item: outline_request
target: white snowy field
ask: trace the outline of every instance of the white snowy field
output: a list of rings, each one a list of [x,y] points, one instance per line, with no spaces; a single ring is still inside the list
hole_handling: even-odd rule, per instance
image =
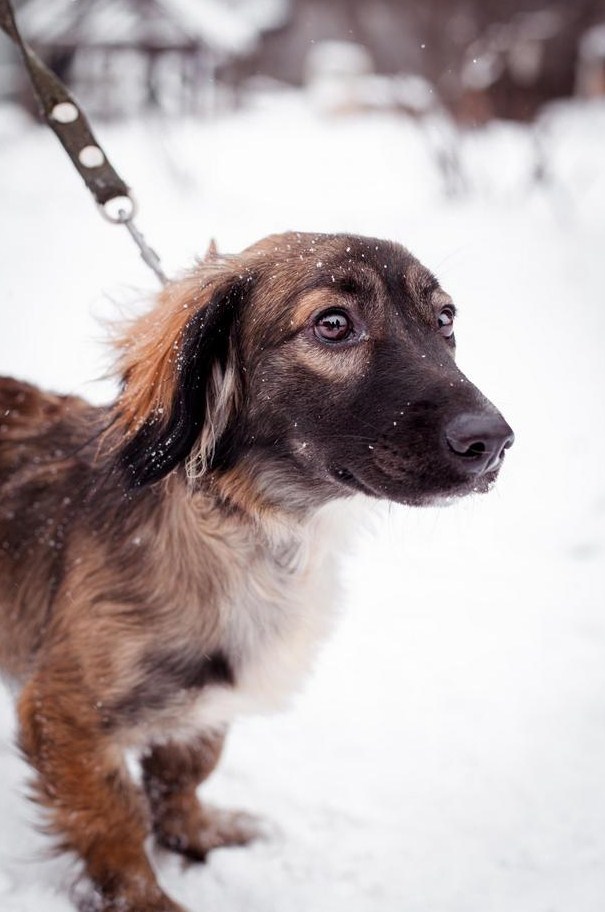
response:
[[[287,714],[237,723],[221,767],[204,790],[213,801],[267,816],[272,838],[251,848],[216,851],[206,866],[183,868],[175,857],[156,857],[159,877],[171,894],[194,912],[600,912],[605,906],[605,436],[604,418],[605,106],[562,109],[553,116],[547,141],[547,183],[532,182],[533,145],[526,128],[496,125],[477,137],[462,137],[462,161],[471,192],[448,201],[417,127],[383,114],[326,122],[290,95],[210,124],[158,122],[98,130],[111,157],[140,200],[140,226],[173,272],[190,263],[215,235],[222,250],[235,250],[268,233],[289,229],[355,232],[400,240],[434,271],[459,306],[458,364],[504,413],[518,435],[493,493],[442,509],[415,511],[385,505],[372,508],[343,567],[342,619],[305,689]],[[0,372],[102,401],[113,392],[110,381],[94,382],[109,365],[99,318],[113,317],[155,288],[125,231],[103,223],[53,136],[0,109]],[[44,861],[45,839],[34,830],[35,810],[24,798],[25,768],[12,745],[13,717],[8,691],[0,693],[0,909],[5,912],[68,912],[71,868],[67,859]]]

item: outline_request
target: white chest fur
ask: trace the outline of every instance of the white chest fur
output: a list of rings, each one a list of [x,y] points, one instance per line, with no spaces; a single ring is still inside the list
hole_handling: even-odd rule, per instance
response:
[[[239,568],[231,568],[232,590],[220,606],[220,647],[234,670],[235,685],[207,687],[197,698],[191,710],[196,726],[222,725],[241,713],[264,712],[281,707],[301,684],[312,664],[320,643],[332,626],[337,600],[335,563],[343,541],[342,506],[322,509],[306,526],[286,535],[278,536],[268,545],[258,546]]]

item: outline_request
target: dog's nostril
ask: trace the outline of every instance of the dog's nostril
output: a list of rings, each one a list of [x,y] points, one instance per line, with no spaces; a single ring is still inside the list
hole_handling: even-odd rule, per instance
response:
[[[486,448],[485,443],[481,441],[476,441],[471,443],[466,452],[458,454],[467,456],[480,455],[484,453]]]
[[[514,435],[511,429],[501,416],[497,412],[476,414],[466,413],[457,416],[449,422],[445,430],[445,438],[448,450],[465,462],[465,470],[471,474],[478,474],[492,470],[498,466],[506,451],[514,441]]]
[[[474,439],[472,434],[465,433],[459,429],[448,428],[446,432],[446,439],[450,449],[458,456],[470,458],[483,456],[486,452],[487,446],[485,441]]]
[[[510,436],[503,444],[499,454],[499,459],[502,459],[507,449],[511,447],[514,441],[514,434],[511,432]]]

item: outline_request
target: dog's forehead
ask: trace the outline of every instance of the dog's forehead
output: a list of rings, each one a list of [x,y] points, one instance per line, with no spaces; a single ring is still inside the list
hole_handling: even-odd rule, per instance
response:
[[[328,292],[358,292],[370,304],[378,296],[383,297],[385,292],[399,312],[403,313],[412,306],[429,316],[432,312],[431,295],[440,288],[437,279],[406,248],[397,243],[376,238],[342,234],[318,234],[294,232],[265,238],[246,251],[252,266],[261,267],[264,277],[278,293],[282,288],[288,291],[290,301],[305,293],[324,289]]]
[[[398,267],[403,270],[411,264],[420,265],[408,250],[395,242],[368,237],[344,234],[318,234],[298,232],[290,232],[283,234],[269,236],[246,249],[245,254],[266,266],[273,266],[287,265],[291,267],[299,263],[307,270],[311,265],[320,268],[324,266],[366,265],[375,268]]]

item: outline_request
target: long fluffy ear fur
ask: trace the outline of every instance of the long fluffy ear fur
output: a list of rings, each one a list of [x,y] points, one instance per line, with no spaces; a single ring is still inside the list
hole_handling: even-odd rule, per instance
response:
[[[236,360],[233,325],[252,278],[216,275],[208,279],[206,271],[198,270],[179,282],[173,283],[161,294],[155,308],[132,324],[129,331],[117,344],[122,351],[119,367],[124,387],[116,403],[117,416],[111,429],[126,438],[119,445],[118,459],[134,487],[158,481],[181,463],[186,463],[189,475],[198,476],[205,471],[213,456],[216,443],[237,408],[241,392]]]

